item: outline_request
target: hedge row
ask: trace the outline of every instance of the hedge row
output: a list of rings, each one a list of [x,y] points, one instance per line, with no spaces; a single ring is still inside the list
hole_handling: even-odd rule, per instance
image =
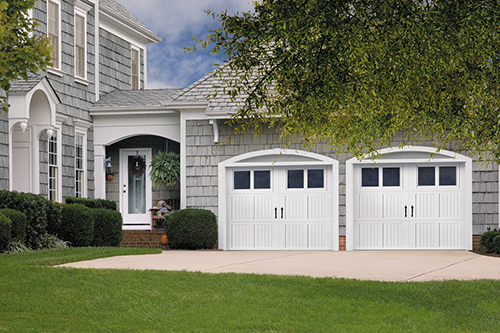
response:
[[[0,208],[9,208],[26,214],[25,243],[29,248],[36,249],[42,248],[43,245],[40,238],[48,232],[53,234],[59,228],[61,221],[61,211],[58,204],[44,198],[43,196],[30,193],[26,193],[14,191],[0,190]]]
[[[116,201],[109,200],[105,199],[94,199],[84,198],[70,197],[66,197],[64,201],[68,204],[81,204],[87,207],[91,208],[108,209],[113,210],[117,210],[117,205]]]
[[[119,246],[122,239],[122,218],[121,213],[115,210],[105,209],[92,209],[80,204],[66,204],[62,206],[62,221],[58,236],[65,241],[69,241],[71,245],[76,247],[95,246]]]
[[[500,254],[500,231],[494,230],[490,231],[488,231],[482,234],[480,240],[480,246],[484,249],[489,253],[493,253]]]

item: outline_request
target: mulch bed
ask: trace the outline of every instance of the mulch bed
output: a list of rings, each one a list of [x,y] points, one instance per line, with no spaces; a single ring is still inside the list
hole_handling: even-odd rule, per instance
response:
[[[482,249],[476,250],[471,251],[471,252],[482,255],[494,257],[500,258],[500,254],[491,253],[487,253],[484,249],[480,248]]]

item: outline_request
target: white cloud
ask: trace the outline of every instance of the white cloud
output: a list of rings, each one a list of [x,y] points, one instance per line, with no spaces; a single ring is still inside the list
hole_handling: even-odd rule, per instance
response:
[[[220,27],[219,21],[213,20],[212,16],[207,16],[203,10],[208,9],[217,12],[224,10],[231,12],[252,10],[251,0],[185,0],[177,1],[155,0],[119,0],[128,10],[157,35],[163,39],[160,43],[148,46],[148,88],[184,87],[204,76],[210,71],[214,69],[213,64],[221,61],[221,57],[210,56],[208,51],[199,49],[197,53],[185,55],[182,46],[191,46],[195,43],[193,37],[204,38],[210,30]]]

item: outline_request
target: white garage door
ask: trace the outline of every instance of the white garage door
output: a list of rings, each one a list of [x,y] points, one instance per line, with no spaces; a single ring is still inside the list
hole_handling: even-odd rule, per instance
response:
[[[256,249],[261,250],[298,249],[324,250],[333,248],[333,197],[332,166],[291,166],[289,167],[240,167],[227,169],[227,223],[228,249],[237,250],[243,250]]]
[[[419,164],[415,163],[387,164],[375,166],[368,164],[362,164],[354,166],[354,249],[460,249],[465,248],[464,242],[465,208],[464,163],[429,163]]]

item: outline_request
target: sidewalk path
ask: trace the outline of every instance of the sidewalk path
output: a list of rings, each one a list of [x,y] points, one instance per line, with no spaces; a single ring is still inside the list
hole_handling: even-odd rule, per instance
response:
[[[357,251],[353,252],[315,251],[164,251],[160,254],[113,257],[60,265],[65,267],[86,268],[131,269],[146,270],[197,271],[207,273],[221,273],[225,272],[308,276],[315,277],[330,277],[369,280],[406,282],[413,281],[448,280],[500,279],[500,258],[482,256],[465,250],[449,251]]]

